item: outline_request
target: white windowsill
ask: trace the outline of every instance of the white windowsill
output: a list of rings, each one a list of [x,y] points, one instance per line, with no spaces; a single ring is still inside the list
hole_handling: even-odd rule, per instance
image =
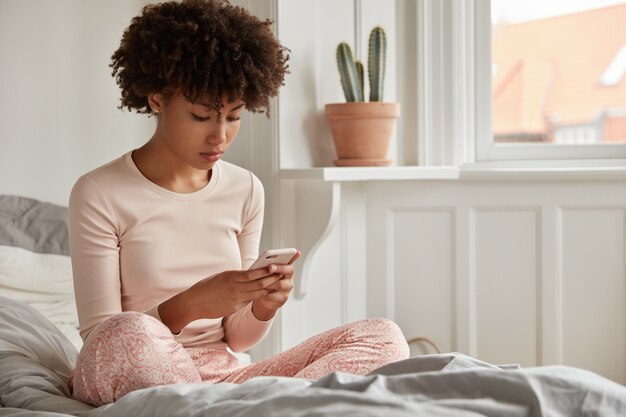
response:
[[[355,181],[396,180],[454,180],[459,178],[459,168],[452,166],[435,166],[431,167],[423,166],[393,166],[391,167],[326,167],[299,169],[284,169],[280,171],[280,178],[294,180],[305,179],[320,180],[330,182]]]
[[[298,169],[284,169],[280,171],[280,178],[287,180],[319,180],[327,182],[371,181],[444,180],[495,181],[535,181],[540,180],[555,181],[617,181],[626,180],[626,161],[603,161],[569,162],[549,163],[533,161],[525,163],[514,163],[510,162],[502,163],[480,163],[466,164],[461,167],[449,166],[403,166],[381,167],[322,167]]]

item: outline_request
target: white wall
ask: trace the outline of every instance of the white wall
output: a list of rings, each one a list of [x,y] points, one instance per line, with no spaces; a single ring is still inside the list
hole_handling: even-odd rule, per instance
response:
[[[145,142],[151,135],[154,121],[142,116],[119,110],[119,92],[108,67],[110,57],[117,47],[124,29],[146,1],[141,0],[116,0],[110,1],[86,0],[4,0],[0,2],[0,148],[0,194],[17,194],[65,205],[73,182],[82,174]]]
[[[363,61],[367,72],[367,41],[372,27],[379,25],[385,28],[388,41],[387,62],[384,95],[385,101],[396,102],[396,63],[395,2],[386,0],[317,0],[313,1],[293,0],[276,0],[278,4],[278,34],[282,42],[291,49],[290,72],[280,96],[279,122],[281,139],[279,144],[281,168],[297,168],[331,166],[336,156],[329,125],[324,113],[324,105],[330,103],[345,102],[336,62],[336,47],[341,42],[346,42],[351,46],[354,55]],[[390,147],[389,158],[397,163],[395,136]]]

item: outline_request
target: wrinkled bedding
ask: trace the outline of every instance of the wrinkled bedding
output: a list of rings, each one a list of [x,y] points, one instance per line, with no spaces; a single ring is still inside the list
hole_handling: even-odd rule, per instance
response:
[[[0,405],[0,416],[65,416],[70,415],[90,417],[121,416],[248,416],[252,417],[277,416],[386,416],[626,416],[626,387],[585,370],[561,366],[508,370],[456,353],[419,356],[385,366],[366,376],[334,373],[317,381],[276,377],[256,377],[240,385],[224,383],[214,385],[198,384],[182,384],[154,387],[129,393],[114,404],[94,408],[69,398],[66,382],[77,355],[76,348],[53,324],[33,308],[21,302],[0,296]]]

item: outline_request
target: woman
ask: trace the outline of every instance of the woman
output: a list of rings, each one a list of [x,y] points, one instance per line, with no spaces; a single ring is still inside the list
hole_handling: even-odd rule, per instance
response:
[[[263,220],[263,186],[251,172],[220,159],[237,135],[243,110],[269,112],[269,98],[276,96],[287,71],[288,52],[272,35],[269,21],[262,21],[224,0],[189,0],[146,6],[126,30],[111,65],[122,95],[122,107],[157,117],[155,132],[145,145],[79,178],[70,196],[70,243],[77,305],[83,344],[71,382],[74,398],[96,406],[109,403],[134,390],[160,384],[208,382],[241,382],[258,375],[292,376],[315,379],[337,370],[363,374],[388,362],[405,358],[409,350],[397,325],[386,320],[365,320],[328,331],[278,355],[251,365],[242,364],[232,353],[248,350],[265,336],[275,315],[287,300],[292,288],[293,267],[286,264],[247,271],[257,256]]]

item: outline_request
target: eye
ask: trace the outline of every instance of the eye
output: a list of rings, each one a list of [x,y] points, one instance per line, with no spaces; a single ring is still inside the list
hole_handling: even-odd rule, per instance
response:
[[[227,119],[228,121],[233,122],[239,121],[242,118],[239,116],[229,116]]]
[[[194,113],[192,113],[192,116],[195,120],[200,121],[206,121],[210,119],[210,117],[206,117],[200,116]]]

